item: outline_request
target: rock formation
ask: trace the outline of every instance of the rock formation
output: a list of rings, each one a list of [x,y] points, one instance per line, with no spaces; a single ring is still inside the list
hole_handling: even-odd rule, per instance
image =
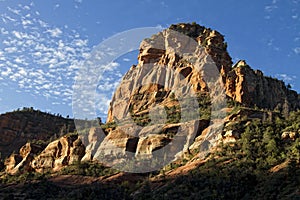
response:
[[[34,158],[34,156],[42,151],[42,146],[36,144],[26,143],[25,145],[20,148],[19,154],[12,154],[5,162],[6,168],[6,172],[10,174],[15,174],[23,172],[32,171],[33,171],[33,168],[31,166],[31,162]]]
[[[132,151],[137,158],[140,154],[151,155],[157,148],[161,148],[175,139],[169,136],[177,134],[167,134],[164,130],[165,126],[171,126],[177,123],[177,128],[183,126],[184,103],[180,101],[180,97],[187,97],[196,98],[200,106],[205,98],[212,104],[220,99],[214,97],[218,95],[222,99],[226,93],[227,98],[237,102],[246,107],[255,107],[283,112],[295,110],[300,107],[298,94],[285,86],[283,82],[269,77],[265,77],[261,71],[251,69],[243,60],[234,65],[227,51],[227,45],[224,41],[224,37],[219,32],[194,24],[177,24],[143,41],[140,46],[140,52],[138,56],[138,64],[131,67],[124,77],[111,102],[108,113],[108,122],[117,124],[117,128],[111,131],[99,147],[99,155],[117,155]],[[212,132],[223,133],[217,127],[217,120],[212,118],[213,113],[220,112],[224,106],[223,102],[217,105],[218,109],[214,110],[214,105],[208,110],[211,122],[201,125],[201,130],[211,126],[201,137],[201,141],[212,137]],[[185,121],[191,121],[200,118],[202,113],[189,113],[199,116]],[[197,131],[198,127],[187,131],[186,136]],[[188,105],[193,108],[201,110],[196,106]],[[172,115],[171,108],[177,116]],[[219,121],[225,116],[220,115]],[[186,145],[191,143],[186,140]],[[156,129],[161,130],[156,133]]]
[[[272,121],[280,112],[284,114],[300,108],[299,95],[285,86],[283,82],[269,77],[265,77],[261,71],[252,69],[245,61],[239,61],[234,66],[227,50],[227,45],[223,37],[219,32],[194,24],[177,24],[141,42],[137,65],[132,66],[123,78],[121,83],[115,92],[109,107],[106,127],[104,131],[99,127],[92,127],[86,136],[67,135],[50,143],[43,151],[29,143],[22,147],[20,154],[13,154],[6,161],[6,172],[13,174],[20,172],[24,169],[37,171],[52,170],[58,170],[62,167],[78,161],[88,161],[95,160],[108,165],[120,164],[124,161],[132,160],[139,161],[154,158],[172,160],[195,148],[204,152],[208,150],[214,141],[235,142],[240,136],[240,130],[234,127],[234,122],[248,123],[239,119],[246,115],[250,119],[255,118]],[[52,118],[45,121],[40,120],[37,116],[33,122],[23,116],[1,115],[0,125],[0,131],[3,136],[0,140],[0,144],[12,145],[21,147],[26,139],[49,139],[50,133],[58,132],[57,128],[65,124],[66,120],[52,122]],[[244,107],[239,112],[226,116],[227,109],[226,100],[237,103]],[[27,137],[28,133],[37,133],[33,138]],[[255,107],[259,109],[245,109]],[[260,107],[265,111],[259,111]],[[71,123],[70,129],[74,128]]]
[[[85,148],[80,139],[77,135],[66,135],[57,140],[50,143],[44,150],[39,146],[34,144],[28,143],[21,148],[19,154],[13,154],[5,161],[6,169],[7,174],[16,174],[24,172],[32,171],[43,172],[48,170],[52,170],[56,171],[61,169],[62,167],[81,161],[81,160],[85,153]]]
[[[32,168],[36,170],[36,171],[51,170],[53,169],[55,171],[61,169],[61,167],[72,164],[81,160],[85,153],[85,148],[81,141],[81,139],[77,136],[79,135],[67,135],[69,136],[64,136],[58,140],[55,141],[50,143],[37,157],[35,157],[31,163]]]
[[[167,146],[172,142],[172,145],[178,147],[168,149],[170,159],[191,144],[198,132],[199,117],[199,101],[205,101],[220,102],[221,107],[225,105],[225,93],[222,85],[224,77],[230,69],[232,64],[231,59],[226,50],[226,46],[222,35],[217,32],[198,25],[182,24],[172,26],[168,29],[142,41],[137,66],[132,66],[130,70],[125,74],[120,86],[114,94],[108,113],[108,122],[115,122],[118,126],[115,130],[111,131],[99,147],[99,155],[124,155],[128,156],[128,152],[137,158],[149,158],[157,150]],[[202,109],[202,117],[211,110],[208,106]],[[206,127],[210,124],[206,122]],[[200,127],[202,131],[204,127]]]
[[[84,158],[83,156],[82,161],[89,161],[93,160],[94,157],[97,151],[97,150],[102,142],[105,136],[104,132],[103,132],[102,128],[98,127],[93,127],[89,130],[88,139],[88,144],[84,145],[86,146]]]
[[[230,72],[228,72],[225,85],[227,95],[236,101],[239,102],[248,107],[252,107],[256,106],[260,108],[264,108],[273,110],[276,109],[283,112],[287,112],[291,110],[295,110],[300,107],[299,102],[299,96],[296,92],[289,89],[285,86],[284,82],[276,79],[264,76],[260,70],[252,70],[246,62],[242,60],[235,64]]]

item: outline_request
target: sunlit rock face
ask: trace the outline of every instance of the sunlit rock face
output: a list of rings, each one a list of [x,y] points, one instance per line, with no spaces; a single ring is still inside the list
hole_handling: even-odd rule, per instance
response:
[[[289,89],[285,86],[284,82],[276,79],[264,76],[260,70],[252,70],[249,65],[245,61],[241,60],[234,65],[232,69],[227,75],[225,86],[227,95],[236,101],[241,103],[246,106],[251,107],[256,106],[260,108],[264,108],[273,110],[275,109],[282,112],[287,112],[299,108],[299,97],[297,93]]]
[[[149,156],[158,149],[162,148],[174,140],[173,136],[181,132],[185,132],[184,147],[193,142],[195,136],[200,137],[199,128],[203,130],[209,126],[218,123],[217,119],[212,118],[211,113],[217,110],[210,110],[210,123],[203,123],[187,131],[182,128],[183,123],[201,118],[202,113],[195,113],[189,109],[190,114],[196,114],[192,118],[184,119],[185,102],[180,101],[180,97],[197,97],[200,106],[199,96],[209,99],[211,104],[223,98],[232,99],[247,107],[256,106],[260,108],[284,110],[294,110],[299,108],[299,98],[297,93],[288,89],[283,82],[264,76],[260,70],[253,71],[243,60],[234,65],[227,51],[227,44],[220,32],[195,24],[177,24],[141,42],[137,65],[132,66],[125,75],[120,85],[114,93],[108,112],[107,121],[118,125],[116,129],[110,132],[99,147],[99,155],[103,154],[109,156],[111,153],[115,155],[126,155],[128,149],[137,157]],[[178,128],[169,134],[165,127],[173,125]],[[206,131],[207,136],[202,136],[202,141],[211,136],[212,132]],[[177,116],[170,114],[175,112]],[[225,107],[221,104],[220,109]],[[114,150],[114,146],[119,147]]]
[[[209,124],[211,109],[209,105],[211,101],[215,102],[225,100],[225,91],[223,83],[227,72],[231,70],[232,62],[230,57],[226,50],[226,44],[222,35],[216,31],[194,24],[177,24],[141,42],[137,65],[132,66],[123,78],[120,85],[115,92],[108,111],[107,122],[118,124],[116,128],[111,131],[101,144],[95,158],[101,160],[112,155],[117,157],[129,155],[138,159],[152,158],[154,154],[163,148],[167,148],[168,156],[174,158],[179,155],[181,151],[185,151]],[[207,104],[201,114],[199,106],[200,101]],[[205,119],[206,123],[198,122]],[[205,113],[209,116],[204,117]]]
[[[85,148],[81,140],[78,136],[79,135],[66,135],[59,139],[52,142],[37,156],[33,159],[31,163],[31,167],[36,171],[40,171],[41,172],[48,169],[48,170],[52,170],[56,171],[61,169],[63,167],[80,161],[84,155],[85,153]]]

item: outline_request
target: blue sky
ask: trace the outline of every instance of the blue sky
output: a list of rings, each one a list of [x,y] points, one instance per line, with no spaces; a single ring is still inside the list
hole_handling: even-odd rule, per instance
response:
[[[300,83],[298,79],[300,75],[299,65],[300,61],[300,0],[266,0],[258,1],[216,0],[204,1],[200,0],[172,1],[156,1],[152,0],[128,1],[55,0],[51,1],[32,1],[0,0],[0,113],[24,107],[34,107],[41,110],[72,116],[72,88],[79,66],[88,56],[92,49],[104,40],[120,32],[139,27],[167,27],[171,24],[181,22],[196,22],[207,27],[217,30],[223,34],[228,44],[228,50],[234,61],[244,59],[252,68],[262,70],[265,75],[279,78],[292,85],[293,89],[300,91]],[[100,81],[105,87],[99,107],[99,116],[104,117],[117,78],[120,78],[135,62],[136,52],[117,59],[113,67],[116,79],[112,80],[104,79]]]

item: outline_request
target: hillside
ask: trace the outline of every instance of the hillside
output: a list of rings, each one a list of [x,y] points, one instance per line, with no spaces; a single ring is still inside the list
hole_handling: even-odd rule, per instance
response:
[[[32,108],[22,108],[24,109],[2,114],[0,116],[0,150],[2,159],[6,157],[15,151],[16,153],[27,141],[41,141],[48,142],[55,139],[68,132],[73,132],[75,129],[74,121],[72,119],[68,119],[58,116],[36,110]]]

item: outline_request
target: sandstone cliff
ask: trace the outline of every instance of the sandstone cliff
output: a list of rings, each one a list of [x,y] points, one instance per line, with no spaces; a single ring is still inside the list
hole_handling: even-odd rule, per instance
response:
[[[123,78],[121,83],[114,94],[108,112],[107,123],[104,131],[99,127],[92,127],[87,134],[79,137],[64,137],[49,144],[43,151],[39,148],[39,152],[35,152],[33,144],[27,144],[23,147],[28,153],[13,154],[6,162],[6,170],[11,173],[16,173],[25,169],[39,171],[50,169],[56,170],[75,161],[98,161],[109,166],[118,165],[124,170],[122,163],[130,160],[136,162],[149,159],[170,161],[194,150],[200,150],[205,152],[211,148],[215,142],[222,140],[226,142],[235,142],[240,136],[241,130],[233,124],[237,122],[248,123],[239,119],[246,116],[250,119],[257,118],[263,121],[271,121],[280,113],[287,114],[289,111],[299,109],[299,94],[287,88],[283,82],[269,77],[265,77],[261,71],[252,69],[245,61],[240,61],[234,65],[227,51],[227,46],[222,35],[218,32],[195,24],[177,24],[141,42],[137,65],[132,66]],[[3,139],[10,145],[22,146],[26,143],[22,140],[18,139],[19,143],[13,143],[20,129],[26,134],[32,132],[34,127],[44,126],[42,130],[46,130],[46,134],[42,134],[43,139],[49,137],[48,133],[54,130],[47,126],[60,127],[55,124],[32,124],[18,121],[14,123],[2,120]],[[226,116],[231,110],[227,108],[226,101],[236,102],[245,107],[237,113]],[[39,139],[39,134],[33,138]],[[129,171],[133,169],[124,169]],[[152,170],[151,166],[148,170]]]
[[[67,134],[51,142],[46,146],[29,142],[23,145],[18,153],[14,153],[5,161],[6,173],[25,177],[25,181],[16,186],[12,184],[1,186],[0,198],[20,198],[19,194],[32,193],[33,198],[47,198],[50,192],[49,198],[72,198],[147,199],[152,195],[153,199],[203,198],[208,199],[214,198],[237,199],[245,198],[264,199],[268,198],[279,199],[299,197],[298,177],[300,173],[299,163],[300,147],[299,112],[289,112],[299,109],[299,95],[286,87],[282,81],[264,76],[261,71],[251,69],[244,60],[233,65],[230,57],[227,52],[223,36],[216,31],[194,24],[178,24],[142,42],[137,64],[126,73],[120,86],[116,91],[110,105],[107,124],[96,127],[97,123],[89,123],[83,121],[83,135]],[[8,146],[20,137],[16,130],[24,130],[21,136],[30,139],[44,139],[39,135],[41,127],[46,127],[45,138],[48,139],[52,125],[56,127],[57,123],[51,124],[54,118],[46,118],[42,124],[31,123],[23,125],[21,119],[9,117],[7,121],[3,114],[1,122],[3,137],[2,142]],[[30,178],[27,171],[36,172],[52,171],[51,176],[46,182]],[[77,167],[76,175],[61,175],[58,171],[75,163],[79,163],[69,168]],[[105,172],[105,165],[120,169],[122,173]],[[137,172],[154,171],[151,176]],[[37,133],[32,137],[27,137],[27,133]],[[114,190],[121,185],[120,193]],[[4,181],[6,175],[1,174]],[[124,171],[137,173],[123,173]]]
[[[287,88],[283,81],[278,80],[273,78],[264,76],[260,70],[254,70],[244,61],[240,61],[233,66],[231,71],[227,73],[225,86],[227,95],[235,101],[239,102],[248,107],[252,107],[256,106],[260,108],[264,108],[272,110],[276,109],[281,112],[287,112],[298,109],[300,107],[299,100],[299,95],[294,91]]]
[[[223,88],[223,80],[226,74],[231,69],[232,61],[226,50],[226,45],[222,35],[216,31],[197,25],[181,24],[173,26],[141,42],[137,65],[132,67],[125,75],[119,87],[114,94],[108,113],[108,122],[115,122],[118,126],[115,130],[111,131],[99,147],[99,154],[107,156],[111,155],[139,158],[150,158],[162,148],[167,148],[169,159],[173,159],[177,156],[192,143],[194,139],[204,127],[199,127],[199,119],[209,121],[200,125],[208,127],[210,119],[214,124],[214,130],[222,123],[216,122],[215,116],[208,114],[211,112],[218,113],[222,119],[222,109],[226,104],[225,90]],[[213,139],[212,134],[208,133],[207,138]],[[213,101],[213,106],[209,106]]]
[[[49,143],[45,149],[43,149],[39,146],[34,144],[28,143],[21,148],[18,154],[12,154],[5,162],[6,167],[5,171],[9,174],[17,174],[30,171],[44,172],[47,171],[58,171],[63,167],[80,161],[85,154],[85,148],[80,139],[77,135],[66,135],[55,141]]]
[[[208,150],[211,142],[217,140],[217,135],[224,134],[221,127],[225,119],[224,113],[226,100],[237,102],[246,107],[254,107],[287,113],[300,107],[298,93],[287,88],[283,82],[269,77],[265,77],[261,71],[252,69],[243,60],[234,65],[227,51],[227,46],[222,35],[218,32],[195,24],[177,24],[143,41],[140,46],[140,52],[138,56],[138,64],[131,67],[124,77],[120,85],[113,96],[108,113],[108,122],[117,124],[117,128],[111,131],[101,144],[99,148],[99,155],[127,155],[129,148],[133,156],[138,157],[142,155],[152,155],[155,150],[166,146],[170,141],[174,141],[173,136],[177,134],[176,130],[187,122],[203,118],[211,121],[186,132],[182,130],[187,138],[193,138],[185,140],[183,146],[191,144],[194,140],[198,142],[192,146],[197,148],[204,144]],[[173,126],[177,127],[172,135],[165,130],[164,126]],[[182,99],[187,97],[192,99],[189,103],[185,104]],[[187,109],[192,117],[187,119],[184,113]],[[208,102],[207,107],[203,108],[204,102]],[[199,105],[192,100],[196,99]],[[202,135],[201,130],[205,130]],[[216,118],[215,113],[218,113]]]
[[[211,64],[212,69],[216,66],[223,81],[226,95],[236,101],[241,103],[245,106],[251,107],[256,106],[260,108],[284,110],[282,109],[295,110],[300,107],[298,94],[285,86],[284,82],[273,78],[264,76],[262,72],[258,70],[253,70],[247,65],[245,61],[240,61],[232,66],[232,61],[227,51],[227,45],[224,41],[224,37],[218,32],[202,26],[194,24],[178,24],[172,25],[168,29],[143,41],[140,46],[140,52],[137,66],[132,66],[123,79],[121,84],[114,95],[108,113],[108,122],[112,122],[115,118],[119,119],[123,119],[129,112],[134,113],[149,107],[159,101],[166,101],[172,93],[171,89],[182,87],[180,84],[181,79],[186,79],[182,84],[191,85],[195,92],[201,92],[209,90],[205,77],[201,76],[194,65],[200,63],[192,62],[190,57],[182,54],[188,53],[193,54],[199,59],[202,59],[205,64]],[[203,47],[204,56],[194,51],[196,43],[191,40],[195,40],[199,46]],[[120,104],[120,99],[128,99],[128,104]],[[207,55],[214,61],[211,63],[207,60]],[[190,38],[182,39],[182,33]],[[176,42],[173,42],[174,37],[179,37]],[[168,68],[174,69],[173,75]],[[176,77],[179,73],[181,78]],[[148,83],[153,82],[153,84]]]

